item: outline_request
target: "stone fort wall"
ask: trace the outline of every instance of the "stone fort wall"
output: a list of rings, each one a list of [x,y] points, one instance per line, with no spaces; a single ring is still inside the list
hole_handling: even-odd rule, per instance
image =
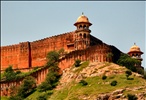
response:
[[[66,60],[70,57],[69,59],[73,59],[69,61],[73,61],[72,62],[76,59],[96,61],[103,62],[103,61],[107,61],[107,55],[108,53],[112,53],[114,54],[113,61],[117,61],[115,60],[118,59],[120,52],[117,48],[106,44],[102,42],[102,41],[91,35],[90,36],[90,47],[84,50],[77,50],[75,51],[73,46],[68,45],[74,43],[74,32],[70,32],[68,33],[62,34],[54,36],[31,42],[22,42],[18,44],[6,46],[2,46],[1,49],[1,71],[3,71],[10,65],[12,65],[13,69],[18,69],[22,71],[27,71],[37,66],[43,66],[46,62],[46,56],[49,51],[55,50],[59,50],[63,48],[64,48],[65,52],[69,53],[70,54],[67,54],[65,60]],[[61,69],[66,68],[66,67],[60,65]],[[69,62],[67,61],[65,66],[68,66]],[[70,53],[68,52],[72,52]]]
[[[61,68],[61,72],[62,71],[67,68],[73,65],[75,60],[77,59],[81,59],[83,61],[87,61],[87,60],[91,62],[104,62],[108,61],[107,56],[107,54],[112,52],[114,56],[112,60],[112,61],[116,61],[120,55],[117,54],[120,54],[120,51],[116,48],[113,46],[107,45],[104,43],[100,44],[98,41],[99,44],[92,46],[91,46],[88,48],[84,50],[80,50],[72,51],[67,54],[66,55],[61,57],[59,63],[59,67]],[[11,89],[16,86],[19,87],[17,86],[21,85],[23,79],[20,80],[12,81],[5,82],[7,81],[2,81],[0,82],[1,88],[1,96],[10,96],[11,92]],[[41,84],[45,79],[48,72],[48,69],[47,68],[43,68],[43,69],[31,74],[35,79],[37,85]],[[20,69],[23,70],[25,69]]]
[[[1,49],[1,71],[5,70],[9,65],[12,65],[13,67],[13,69],[20,69],[24,70],[28,69],[32,67],[41,66],[45,64],[46,60],[46,55],[49,51],[54,50],[60,50],[62,48],[67,51],[71,49],[68,46],[67,48],[67,44],[72,42],[73,40],[73,33],[75,32],[70,32],[68,33],[62,34],[55,36],[50,37],[35,41],[31,42],[22,42],[18,44],[6,46],[2,46]]]

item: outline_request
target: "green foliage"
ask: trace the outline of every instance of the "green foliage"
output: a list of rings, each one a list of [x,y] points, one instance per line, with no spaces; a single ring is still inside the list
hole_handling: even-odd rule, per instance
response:
[[[35,99],[40,100],[47,100],[47,95],[46,94],[42,94],[40,95]]]
[[[78,73],[81,71],[89,65],[89,61],[85,61],[87,62],[83,62],[78,68],[77,66],[77,69],[73,72]]]
[[[11,100],[23,100],[23,98],[19,96],[12,96],[8,99]]]
[[[138,98],[137,99],[136,95],[131,94],[127,94],[128,100],[137,100]]]
[[[115,80],[111,82],[111,86],[116,86],[117,85],[117,81]]]
[[[59,71],[60,69],[58,66],[59,57],[59,53],[55,51],[52,51],[48,53],[47,56],[48,61],[47,62],[48,70],[49,72],[46,77],[45,81],[41,83],[38,87],[38,91],[42,92],[46,92],[47,90],[51,90],[55,87],[56,87],[58,81],[60,77]]]
[[[126,54],[124,54],[122,53],[118,61],[117,60],[117,64],[122,65],[120,66],[124,66],[134,72],[136,72],[137,71],[135,65],[141,64],[139,63],[141,62],[137,60],[133,58],[132,58]]]
[[[102,80],[104,80],[108,77],[104,75],[103,75],[102,78]]]
[[[141,68],[137,68],[138,75],[139,74],[144,75],[144,70]]]
[[[19,90],[18,88],[18,92],[17,96],[19,96],[23,98],[25,98],[28,94],[32,92],[36,86],[36,84],[35,79],[31,76],[29,76],[25,78],[22,82],[22,85],[21,83]]]
[[[74,63],[75,67],[76,67],[80,66],[81,60],[77,59],[76,61],[75,59],[75,65]]]
[[[11,64],[9,67],[5,69],[3,77],[4,77],[6,81],[14,80],[16,75],[16,74],[12,68]]]
[[[79,83],[83,86],[85,86],[89,84],[84,80],[80,80],[81,81]]]
[[[9,100],[24,100],[24,98],[30,94],[32,91],[33,93],[33,91],[36,86],[35,79],[31,76],[27,76],[29,77],[24,78],[24,80],[23,80],[21,85],[18,87],[12,87],[11,90],[12,90],[10,94],[11,94]]]
[[[48,60],[47,62],[47,66],[50,66],[54,63],[59,61],[59,56],[60,56],[58,52],[54,51],[50,51],[47,55],[47,60]]]
[[[127,70],[125,73],[127,78],[127,80],[129,76],[133,74],[132,73],[130,70]]]
[[[43,82],[38,86],[38,91],[40,92],[44,92],[45,91],[46,93],[47,90],[51,90],[52,88],[51,84],[46,82],[47,81]]]
[[[63,48],[62,48],[58,51],[59,55],[63,55],[65,52]]]

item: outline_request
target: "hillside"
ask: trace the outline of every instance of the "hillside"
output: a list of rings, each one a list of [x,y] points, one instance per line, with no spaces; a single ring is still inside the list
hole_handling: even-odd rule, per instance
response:
[[[132,75],[130,76],[128,81],[125,72],[128,70],[124,67],[117,65],[113,63],[106,63],[96,62],[92,63],[86,62],[84,62],[78,67],[73,66],[64,70],[58,86],[53,90],[53,94],[49,97],[48,96],[48,100],[127,100],[127,94],[134,95],[138,97],[138,100],[146,100],[146,80],[143,79],[140,74],[134,73],[132,71]],[[30,98],[33,100],[35,100],[35,97],[39,95],[39,93],[40,92],[36,91],[25,100],[30,100]],[[113,81],[115,80],[117,81],[117,85],[115,86],[111,86],[111,82]],[[83,86],[80,82],[82,80],[84,80],[88,84]],[[107,76],[107,77],[104,81],[102,78],[103,76]]]

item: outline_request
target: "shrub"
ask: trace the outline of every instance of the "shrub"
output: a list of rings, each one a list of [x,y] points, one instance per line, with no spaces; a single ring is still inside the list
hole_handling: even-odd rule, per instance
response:
[[[18,94],[17,95],[23,98],[24,98],[30,94],[34,89],[36,87],[36,83],[34,77],[30,76],[29,76],[25,77],[26,78],[22,81],[22,85],[21,83],[19,90],[18,88]]]
[[[9,97],[9,100],[23,100],[23,98],[19,96],[13,96]]]
[[[76,60],[74,66],[75,64],[75,68],[76,67],[80,66],[81,60],[77,59],[79,60]]]
[[[127,80],[129,76],[133,74],[132,73],[130,70],[127,70],[125,73],[127,78]]]
[[[135,65],[139,65],[140,63],[140,61],[136,59],[132,58],[127,54],[122,53],[120,57],[117,62],[117,64],[122,65],[120,66],[124,66],[130,70],[134,72],[137,72],[137,70],[135,66]]]
[[[127,94],[128,100],[137,100],[138,98],[137,99],[136,95],[131,94]]]
[[[79,83],[83,86],[89,85],[88,84],[85,80],[81,80]]]
[[[40,100],[47,100],[47,95],[45,94],[41,95],[40,95],[35,99]]]
[[[117,85],[117,81],[115,80],[111,82],[111,86],[116,86]]]
[[[108,77],[104,75],[103,77],[102,75],[102,80],[104,80]]]
[[[137,68],[138,75],[139,74],[144,75],[144,70],[140,68]]]

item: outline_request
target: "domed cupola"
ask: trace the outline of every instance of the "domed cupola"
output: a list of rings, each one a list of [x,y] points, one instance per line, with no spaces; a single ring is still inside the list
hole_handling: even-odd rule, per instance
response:
[[[89,28],[90,25],[91,27],[92,23],[90,23],[88,17],[86,17],[82,12],[82,15],[78,17],[75,23],[73,24],[78,28],[75,30],[74,39],[75,37],[74,46],[75,50],[80,50],[88,48],[90,45],[90,34],[91,30]]]
[[[141,57],[141,56],[143,53],[138,46],[134,43],[134,44],[130,49],[128,53],[132,58],[135,58],[141,61],[143,60]]]
[[[90,27],[92,25],[89,21],[87,17],[82,13],[82,15],[78,17],[78,18],[75,24],[74,25],[76,26],[81,23],[84,23],[89,24]]]

